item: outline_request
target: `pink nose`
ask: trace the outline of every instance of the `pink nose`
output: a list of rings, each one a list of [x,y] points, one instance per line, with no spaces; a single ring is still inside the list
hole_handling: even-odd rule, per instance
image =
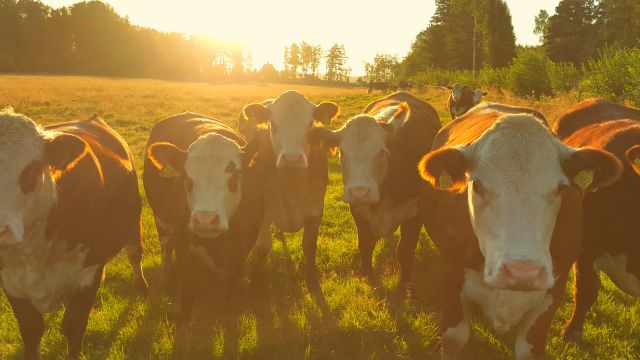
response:
[[[198,211],[193,213],[193,222],[196,227],[201,227],[206,228],[215,226],[219,224],[219,216],[217,212],[202,211]]]
[[[357,186],[349,188],[348,193],[351,200],[361,200],[366,199],[368,195],[370,192],[370,188],[365,186]]]
[[[546,288],[547,274],[544,265],[530,260],[513,260],[513,261],[504,262],[500,270],[499,278],[498,282],[508,288],[527,290],[543,289]]]
[[[301,153],[284,153],[282,156],[282,164],[288,166],[304,167],[304,155]]]
[[[9,225],[0,225],[0,245],[10,245],[15,243],[16,241],[10,228]]]

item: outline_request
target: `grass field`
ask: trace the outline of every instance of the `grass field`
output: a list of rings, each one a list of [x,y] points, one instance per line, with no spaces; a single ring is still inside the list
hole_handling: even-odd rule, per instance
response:
[[[143,222],[146,251],[143,265],[151,288],[151,300],[136,298],[131,279],[131,270],[123,253],[110,263],[90,317],[83,348],[86,359],[207,359],[211,358],[270,359],[429,359],[437,357],[439,344],[437,321],[439,316],[438,287],[438,254],[424,231],[417,249],[413,301],[399,308],[390,300],[399,270],[393,254],[397,239],[380,240],[374,254],[374,265],[379,281],[374,286],[356,275],[359,264],[355,226],[344,203],[340,202],[341,180],[339,162],[332,158],[325,214],[319,237],[317,265],[322,276],[321,285],[329,307],[329,313],[322,313],[305,289],[301,234],[287,234],[285,243],[276,242],[268,264],[267,278],[262,286],[249,285],[242,288],[243,299],[236,319],[226,320],[215,291],[208,291],[198,304],[194,316],[196,322],[191,336],[183,346],[175,346],[173,318],[177,308],[174,300],[160,289],[160,250],[150,210],[145,202]],[[211,115],[234,126],[242,105],[275,96],[289,88],[296,88],[314,101],[330,100],[340,104],[342,114],[339,123],[360,112],[366,104],[382,95],[367,95],[365,89],[343,89],[282,85],[221,85],[81,77],[0,76],[0,108],[8,104],[41,124],[80,119],[97,112],[129,142],[140,170],[147,134],[153,123],[162,118],[185,110]],[[561,359],[640,359],[640,301],[620,293],[604,275],[604,288],[587,320],[584,345],[564,344],[559,334],[571,311],[569,290],[553,325],[548,350],[550,357]],[[472,314],[473,334],[464,354],[467,359],[510,359],[514,335],[499,336],[488,327],[477,310]],[[0,295],[0,359],[22,358],[22,345],[16,321],[4,295]],[[60,330],[62,315],[60,311],[46,316],[47,329],[41,347],[44,359],[61,359],[66,353],[66,341]],[[575,102],[574,98],[557,98],[538,103],[490,92],[488,100],[536,107],[551,119]],[[431,89],[420,95],[437,109],[443,122],[449,121],[445,91]],[[216,281],[212,279],[211,284],[203,284],[202,288],[213,288]]]

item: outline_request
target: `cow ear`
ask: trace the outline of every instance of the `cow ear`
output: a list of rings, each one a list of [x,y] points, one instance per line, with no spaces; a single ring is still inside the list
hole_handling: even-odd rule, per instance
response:
[[[325,125],[329,125],[334,118],[338,115],[339,111],[339,106],[332,102],[322,102],[314,109],[313,116],[314,120],[318,121]]]
[[[640,175],[640,145],[635,145],[626,151],[625,155],[630,164],[631,168],[635,171],[636,174]]]
[[[318,126],[311,129],[307,134],[307,138],[309,142],[314,145],[319,145],[324,146],[328,148],[334,148],[339,146],[341,139],[339,131],[334,131],[327,128]]]
[[[270,110],[262,104],[255,103],[251,104],[245,106],[242,111],[242,115],[247,122],[252,123],[258,124],[267,122],[270,118],[271,114]]]
[[[392,126],[394,133],[397,133],[402,127],[409,118],[410,114],[410,108],[407,102],[403,102],[398,105],[397,110],[388,122]]]
[[[148,149],[147,154],[150,161],[161,173],[161,177],[177,177],[183,175],[184,171],[184,166],[187,156],[186,152],[180,149],[173,144],[165,142],[153,143]]]
[[[457,147],[446,147],[427,154],[421,160],[418,165],[418,169],[419,173],[423,179],[433,185],[436,189],[456,192],[460,192],[464,190],[466,186],[466,171],[469,169],[470,165],[463,148]]]
[[[55,169],[63,172],[72,169],[85,155],[89,150],[88,144],[83,140],[75,135],[65,134],[61,134],[52,139],[48,140],[45,145],[44,156],[44,162]]]
[[[623,167],[621,161],[609,152],[593,148],[581,148],[572,152],[562,163],[562,167],[565,173],[577,187],[583,190],[595,191],[599,188],[608,186],[618,180],[622,173]]]

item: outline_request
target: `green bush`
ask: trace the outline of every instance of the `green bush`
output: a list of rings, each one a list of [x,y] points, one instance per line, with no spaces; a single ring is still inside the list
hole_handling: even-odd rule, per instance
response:
[[[473,78],[472,72],[467,70],[454,71],[450,70],[430,69],[421,73],[420,73],[413,77],[413,80],[420,86],[428,85],[437,86],[444,86],[451,85],[455,83],[458,83],[470,86],[474,86],[478,83]]]
[[[486,66],[480,70],[478,74],[477,79],[478,84],[484,87],[492,87],[494,86],[502,88],[509,88],[511,83],[510,74],[509,68],[493,68]]]
[[[0,52],[0,72],[11,72],[15,71],[15,61],[8,55]]]
[[[581,77],[580,71],[571,63],[559,62],[561,63],[552,63],[549,69],[549,73],[552,89],[554,93],[563,92],[568,92],[574,89],[579,85]]]
[[[621,102],[627,100],[633,101],[637,104],[640,104],[640,49],[636,48],[628,49],[619,49],[607,47],[599,51],[599,57],[595,59],[589,60],[585,71],[586,75],[581,84],[582,89],[589,95],[602,97],[614,101]]]
[[[550,76],[550,70],[553,65],[552,61],[540,50],[530,49],[523,49],[518,52],[518,56],[514,59],[513,64],[510,68],[510,72],[511,88],[514,93],[520,96],[532,96],[539,98],[544,95],[552,95],[552,88]]]

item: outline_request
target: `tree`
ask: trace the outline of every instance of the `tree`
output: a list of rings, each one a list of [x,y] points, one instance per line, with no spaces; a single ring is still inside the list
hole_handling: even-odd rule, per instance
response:
[[[540,43],[544,43],[544,37],[549,21],[549,15],[547,11],[542,8],[539,13],[535,17],[535,24],[533,32],[534,34],[538,35]]]
[[[387,82],[393,80],[396,76],[399,66],[399,62],[397,56],[385,54],[376,54],[376,55],[371,63],[365,63],[365,70],[366,76],[370,82]]]
[[[556,13],[550,17],[544,36],[544,47],[549,58],[555,62],[570,62],[574,64],[579,64],[594,54],[596,34],[597,34],[595,24],[596,8],[593,0],[561,0],[556,9]]]
[[[347,58],[345,49],[343,45],[334,44],[329,50],[326,56],[326,79],[330,81],[339,81],[343,78],[345,69],[344,68],[345,63]]]

